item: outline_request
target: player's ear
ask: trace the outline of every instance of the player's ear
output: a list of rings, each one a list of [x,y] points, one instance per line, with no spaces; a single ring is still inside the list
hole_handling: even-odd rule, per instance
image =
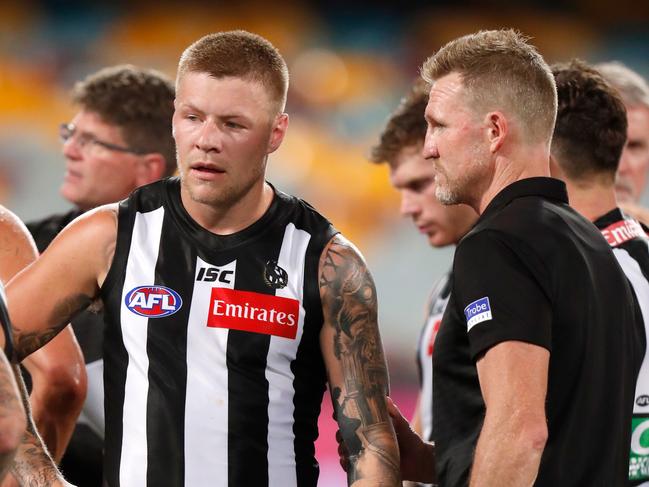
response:
[[[288,114],[284,113],[279,113],[276,117],[273,123],[272,129],[268,146],[267,155],[273,152],[279,148],[282,142],[287,130],[289,122],[289,118]]]

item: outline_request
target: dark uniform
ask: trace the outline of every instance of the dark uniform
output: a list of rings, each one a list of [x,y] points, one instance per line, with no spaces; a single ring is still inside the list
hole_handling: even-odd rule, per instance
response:
[[[106,433],[105,477],[109,487],[294,486],[316,487],[319,468],[314,456],[317,422],[327,377],[319,341],[323,318],[318,282],[319,257],[335,232],[331,224],[305,202],[277,191],[269,208],[259,220],[238,233],[222,236],[213,234],[194,222],[181,203],[179,179],[171,178],[137,189],[119,208],[117,245],[113,262],[101,290],[106,319],[105,349]]]
[[[451,297],[435,343],[434,364],[434,437],[440,486],[467,486],[475,449],[485,414],[475,362],[491,347],[505,341],[527,342],[549,349],[550,355],[546,408],[548,436],[535,485],[548,487],[619,486],[626,485],[632,404],[637,374],[645,351],[645,338],[640,311],[634,300],[633,292],[605,240],[595,227],[568,206],[565,184],[549,178],[532,178],[515,182],[501,191],[490,203],[473,228],[456,248]]]
[[[649,241],[644,229],[639,222],[623,214],[617,207],[593,222],[601,231],[603,235],[612,248],[614,254],[633,288],[641,309],[645,328],[645,333],[649,333]],[[632,430],[629,469],[629,485],[635,485],[649,486],[649,444],[647,431],[649,430],[649,361],[645,355],[636,385],[633,407]]]
[[[84,356],[88,374],[88,395],[79,419],[61,462],[60,467],[68,481],[81,487],[101,487],[102,479],[104,418],[103,413],[103,362],[102,357],[104,322],[102,313],[83,311],[73,319],[71,324]],[[26,225],[35,241],[39,252],[44,252],[54,238],[71,222],[84,212],[78,209],[73,209],[63,214],[50,216],[42,220],[30,222]],[[26,382],[30,383],[29,377],[24,373]]]

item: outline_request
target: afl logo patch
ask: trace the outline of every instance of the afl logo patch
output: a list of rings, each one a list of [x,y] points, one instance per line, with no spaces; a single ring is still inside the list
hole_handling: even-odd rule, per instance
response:
[[[158,318],[168,316],[177,312],[182,306],[182,300],[179,294],[175,291],[167,287],[159,286],[139,286],[128,292],[125,298],[125,306],[132,312],[138,315],[150,318]]]
[[[286,271],[278,265],[276,261],[272,260],[267,262],[264,271],[264,280],[267,286],[273,289],[280,289],[285,287],[288,283],[288,275]]]

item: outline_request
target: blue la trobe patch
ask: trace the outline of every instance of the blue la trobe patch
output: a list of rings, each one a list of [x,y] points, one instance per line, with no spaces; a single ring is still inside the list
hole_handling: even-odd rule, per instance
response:
[[[464,310],[464,312],[467,322],[467,332],[475,325],[492,319],[492,316],[489,299],[488,297],[484,297],[470,303]]]

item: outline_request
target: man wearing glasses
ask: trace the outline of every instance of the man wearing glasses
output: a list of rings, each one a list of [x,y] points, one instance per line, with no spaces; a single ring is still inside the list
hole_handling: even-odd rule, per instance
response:
[[[70,211],[27,224],[40,252],[44,251],[57,234],[69,223],[84,212],[101,205],[118,201],[126,197],[136,188],[172,174],[175,170],[175,148],[171,131],[171,120],[173,112],[174,88],[172,82],[160,73],[124,65],[102,69],[76,84],[72,93],[73,102],[79,110],[71,121],[60,126],[60,133],[66,165],[63,183],[60,188],[61,195],[75,206]],[[67,478],[74,483],[90,487],[100,486],[104,427],[103,408],[103,315],[84,311],[71,322],[84,355],[88,373],[88,396],[74,433],[61,464]],[[40,405],[32,396],[35,419],[39,425]]]

